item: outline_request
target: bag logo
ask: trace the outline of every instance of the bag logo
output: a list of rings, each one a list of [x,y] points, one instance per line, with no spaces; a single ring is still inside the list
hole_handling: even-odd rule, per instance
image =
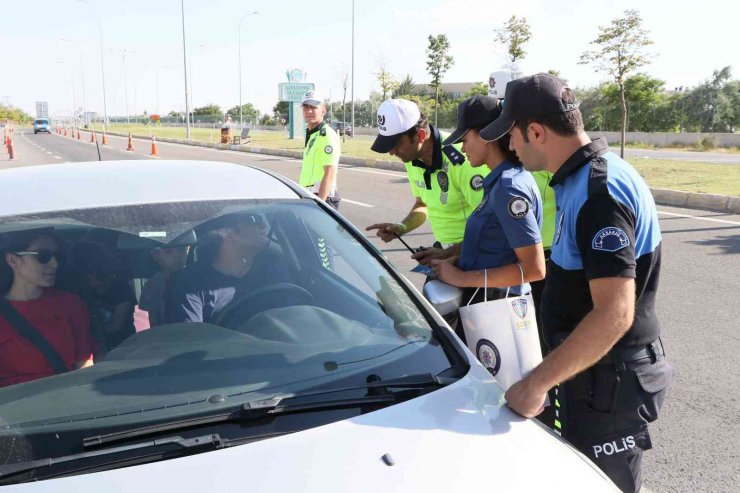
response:
[[[608,252],[612,253],[620,250],[630,245],[630,240],[626,233],[620,228],[610,226],[600,230],[594,237],[592,243],[592,249],[595,250]]]
[[[526,199],[522,197],[516,196],[509,201],[508,206],[508,210],[510,215],[515,218],[519,219],[525,217],[529,209],[529,205]]]
[[[520,298],[520,299],[513,300],[511,304],[514,311],[519,318],[523,319],[526,317],[528,310],[528,304],[526,299]]]
[[[471,188],[476,191],[478,191],[482,190],[484,185],[483,184],[484,180],[482,176],[480,175],[474,175],[471,179],[470,184]]]
[[[494,376],[499,372],[501,365],[501,360],[500,353],[496,346],[490,341],[482,338],[477,344],[476,349],[476,356],[483,366]]]

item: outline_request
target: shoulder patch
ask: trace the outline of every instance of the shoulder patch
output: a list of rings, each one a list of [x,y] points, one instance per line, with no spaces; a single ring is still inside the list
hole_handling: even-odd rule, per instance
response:
[[[463,163],[466,159],[464,155],[454,147],[452,145],[442,146],[442,151],[448,159],[453,165],[459,165]]]
[[[629,238],[625,232],[621,229],[616,227],[611,226],[602,229],[596,233],[592,241],[592,249],[595,250],[609,252],[615,252],[629,246],[630,242]]]
[[[326,147],[325,145],[324,152],[327,154],[332,154],[333,150],[333,147],[328,145]]]
[[[473,190],[478,191],[482,190],[484,186],[484,180],[482,176],[480,175],[475,175],[471,178],[470,182],[470,186]]]
[[[524,197],[516,196],[511,198],[508,204],[508,211],[511,216],[518,219],[525,217],[529,209],[529,205],[528,201]]]

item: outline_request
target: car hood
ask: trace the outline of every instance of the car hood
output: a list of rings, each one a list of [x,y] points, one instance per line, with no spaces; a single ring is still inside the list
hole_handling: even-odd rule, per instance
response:
[[[499,491],[617,491],[610,481],[579,453],[534,422],[517,416],[502,404],[503,391],[481,366],[475,365],[465,378],[443,389],[372,413],[295,433],[240,446],[170,460],[96,473],[5,487],[7,492],[109,492],[222,491],[279,492],[286,491],[307,492],[348,491],[356,492],[405,491],[443,492],[488,489]],[[391,460],[382,460],[387,453]]]

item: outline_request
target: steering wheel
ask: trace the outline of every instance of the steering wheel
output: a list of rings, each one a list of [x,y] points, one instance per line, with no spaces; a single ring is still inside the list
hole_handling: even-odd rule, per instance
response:
[[[266,310],[298,305],[316,305],[314,296],[306,289],[297,285],[289,283],[277,283],[260,288],[244,296],[232,300],[216,319],[216,324],[226,328],[236,330],[252,317]]]

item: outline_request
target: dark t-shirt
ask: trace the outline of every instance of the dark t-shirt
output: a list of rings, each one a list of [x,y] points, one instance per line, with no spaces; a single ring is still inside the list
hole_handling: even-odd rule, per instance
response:
[[[236,297],[241,298],[260,288],[271,284],[289,281],[288,272],[277,253],[270,251],[265,251],[256,257],[250,271],[241,278],[225,274],[215,269],[211,263],[201,263],[182,271],[175,279],[172,290],[171,308],[169,314],[171,318],[170,323],[191,322],[214,322],[223,309]]]

